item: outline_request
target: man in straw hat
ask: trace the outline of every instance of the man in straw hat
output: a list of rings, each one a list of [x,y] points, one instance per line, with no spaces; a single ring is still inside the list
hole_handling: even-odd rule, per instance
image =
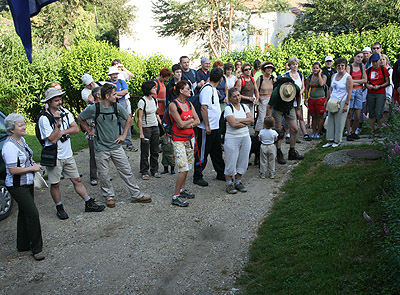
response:
[[[297,104],[299,107],[301,98],[300,94],[300,90],[298,87],[290,77],[283,77],[279,76],[276,83],[269,102],[268,104],[267,117],[272,115],[274,117],[276,130],[280,133],[277,143],[277,160],[279,164],[285,164],[286,161],[281,150],[281,141],[283,137],[282,122],[283,118],[287,121],[290,127],[290,149],[288,155],[288,160],[302,160],[304,157],[295,150],[295,146],[297,138],[298,128],[296,122],[296,115],[294,107],[294,101],[297,100]]]
[[[44,147],[52,146],[56,145],[57,153],[57,158],[55,166],[47,166],[48,180],[50,184],[50,193],[56,205],[57,215],[60,219],[69,219],[68,215],[65,211],[61,200],[60,187],[61,174],[66,178],[70,178],[75,190],[85,202],[85,212],[99,212],[104,210],[105,206],[96,204],[95,200],[89,196],[86,189],[81,180],[72,152],[71,145],[70,136],[79,132],[79,128],[72,115],[68,110],[61,107],[62,103],[62,99],[66,92],[53,87],[45,91],[45,99],[40,102],[47,103],[48,107],[47,111],[50,116],[45,115],[40,116],[38,122],[41,137],[44,141]]]

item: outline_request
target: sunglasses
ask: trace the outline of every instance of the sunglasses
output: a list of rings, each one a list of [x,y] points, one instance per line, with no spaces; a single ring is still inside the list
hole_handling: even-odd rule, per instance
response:
[[[380,49],[380,47],[373,47],[374,50]]]
[[[251,69],[252,68],[248,68],[244,69],[244,71],[250,71]]]

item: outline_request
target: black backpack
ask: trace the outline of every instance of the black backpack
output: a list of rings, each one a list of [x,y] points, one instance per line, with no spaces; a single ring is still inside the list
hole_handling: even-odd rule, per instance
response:
[[[104,116],[111,115],[115,115],[118,123],[119,128],[119,133],[121,136],[121,122],[120,122],[118,113],[117,104],[116,102],[111,103],[111,105],[113,108],[114,112],[112,113],[102,113],[100,110],[100,102],[96,102],[95,104],[95,108],[96,108],[94,121],[95,123],[95,129],[97,125],[97,117],[98,119],[99,115],[103,115],[103,119],[105,119]],[[98,132],[96,132],[97,137],[98,136]]]
[[[209,86],[213,88],[211,84],[207,83],[201,87],[199,93],[194,95],[187,99],[187,101],[192,103],[197,114],[199,118],[200,122],[204,121],[203,120],[201,113],[201,104],[199,100],[199,97],[202,90],[207,86]],[[214,103],[214,91],[212,91],[212,103]]]
[[[146,98],[145,100],[142,96],[140,99],[139,97],[138,103],[141,100],[145,101],[144,102],[144,107],[143,109],[144,117],[146,121],[147,124],[146,109]],[[135,125],[139,127],[138,122],[138,110],[137,108],[135,112],[134,121]],[[155,103],[156,107],[156,110],[158,107],[158,103],[156,99],[157,98],[152,97]],[[157,115],[157,110],[156,112]]]

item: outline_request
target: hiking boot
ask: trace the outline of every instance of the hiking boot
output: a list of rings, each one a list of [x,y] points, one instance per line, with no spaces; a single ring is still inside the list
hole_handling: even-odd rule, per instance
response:
[[[142,197],[136,199],[132,199],[131,202],[134,203],[149,203],[153,200],[149,197],[142,196]]]
[[[232,183],[227,186],[226,187],[226,192],[230,194],[235,194],[237,193],[237,189],[236,191],[234,183]]]
[[[353,133],[352,136],[353,139],[356,140],[360,139],[360,136],[355,133]]]
[[[277,152],[277,162],[280,164],[286,164],[286,160],[285,160],[282,152],[281,149],[278,149]]]
[[[62,204],[61,205],[57,205],[56,207],[57,211],[57,217],[62,220],[68,219],[69,217],[67,213],[66,213]]]
[[[346,141],[354,141],[354,139],[352,135],[347,135],[346,139],[348,140]]]
[[[100,212],[104,210],[105,208],[105,206],[103,205],[98,205],[95,201],[95,199],[91,198],[89,200],[85,202],[85,212]]]
[[[290,149],[288,155],[288,160],[300,160],[304,159],[304,156],[299,154],[297,150],[293,149]]]
[[[171,204],[174,205],[181,207],[186,207],[190,204],[184,200],[180,197],[175,197],[177,198],[172,198]]]
[[[261,179],[265,179],[266,177],[265,173],[259,173],[259,176]]]
[[[114,208],[115,206],[115,201],[111,198],[110,198],[106,200],[106,206],[110,208]]]
[[[193,183],[201,186],[208,186],[208,182],[206,181],[202,178],[201,179],[197,179],[193,180]]]
[[[183,198],[191,199],[195,198],[195,194],[193,194],[189,192],[185,189],[184,190],[180,192],[180,197]]]
[[[235,184],[235,189],[238,191],[243,192],[247,192],[247,190],[243,184],[242,182],[237,183],[239,184]]]
[[[276,178],[275,177],[275,173],[274,172],[270,172],[269,174],[269,178],[272,179]]]

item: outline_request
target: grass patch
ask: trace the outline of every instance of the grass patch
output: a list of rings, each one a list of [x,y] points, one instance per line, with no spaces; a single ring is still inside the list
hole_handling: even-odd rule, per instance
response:
[[[382,186],[388,170],[383,160],[352,163],[339,167],[332,167],[321,162],[329,151],[317,148],[306,155],[305,160],[293,170],[293,177],[283,188],[284,194],[275,203],[271,212],[259,229],[258,237],[250,248],[250,261],[245,269],[245,273],[238,279],[238,283],[246,288],[244,294],[381,294],[383,275],[378,269],[379,257],[370,234],[375,228],[364,220],[362,214],[364,210],[373,216],[380,216],[382,210],[377,198],[382,192]]]
[[[42,147],[35,135],[35,124],[29,123],[27,121],[26,126],[27,128],[26,133],[27,133],[25,137],[24,138],[29,146],[33,151],[33,155],[34,161],[39,163],[41,155]],[[71,135],[71,143],[72,149],[74,153],[84,148],[88,148],[88,142],[86,138],[84,136],[83,132],[80,132],[74,135]]]

